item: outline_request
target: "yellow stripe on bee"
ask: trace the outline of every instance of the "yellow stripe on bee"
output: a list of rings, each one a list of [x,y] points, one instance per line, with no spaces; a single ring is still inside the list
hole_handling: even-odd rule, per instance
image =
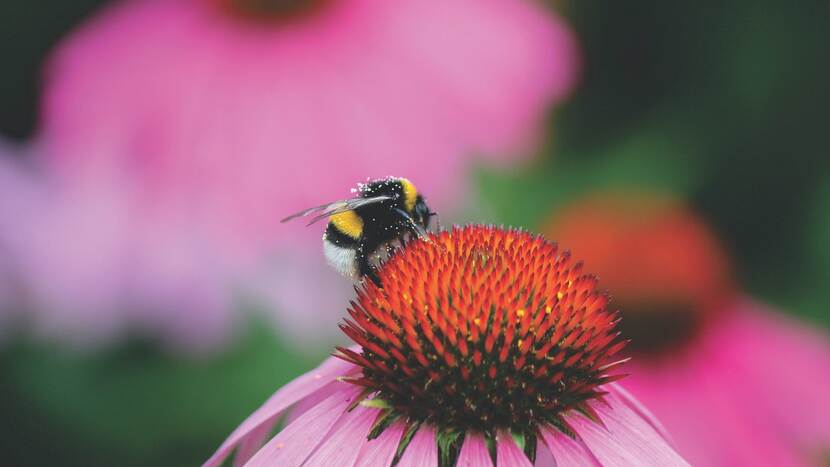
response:
[[[339,231],[348,236],[357,239],[362,235],[363,225],[364,227],[363,220],[353,211],[346,211],[331,216],[330,221],[335,227]]]
[[[416,201],[417,195],[417,191],[414,185],[407,179],[401,178],[400,182],[403,188],[404,200],[405,206],[407,211],[411,213],[413,211]]]

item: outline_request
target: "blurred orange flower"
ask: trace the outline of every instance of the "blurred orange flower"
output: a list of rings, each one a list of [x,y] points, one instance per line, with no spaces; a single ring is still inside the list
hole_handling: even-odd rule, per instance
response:
[[[820,452],[830,445],[830,412],[824,398],[830,389],[830,340],[816,331],[774,312],[742,295],[732,276],[729,260],[711,227],[681,201],[653,193],[618,191],[595,195],[576,201],[547,221],[546,234],[585,260],[587,268],[599,272],[602,284],[610,290],[615,307],[622,310],[621,332],[632,340],[630,348],[634,357],[627,369],[626,387],[657,415],[675,439],[680,453],[694,465],[721,466],[744,465],[767,466],[818,464]]]

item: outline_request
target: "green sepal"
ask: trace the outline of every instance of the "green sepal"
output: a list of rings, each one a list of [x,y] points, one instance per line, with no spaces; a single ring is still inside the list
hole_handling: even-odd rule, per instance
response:
[[[368,396],[375,391],[372,389],[366,388],[359,393],[355,398],[347,407],[346,412],[350,412],[364,401]]]
[[[421,422],[414,421],[410,421],[400,441],[391,465],[397,465],[401,458],[404,452],[410,443],[412,439],[417,432],[421,425]]]
[[[561,417],[557,417],[550,421],[550,422],[555,428],[565,435],[572,439],[577,440],[578,438],[574,429],[566,422]]]
[[[485,443],[489,454],[492,461],[493,465],[497,465],[497,445],[495,437],[490,433],[485,433]]]
[[[373,440],[379,436],[395,421],[399,418],[399,414],[392,409],[388,409],[380,412],[371,428],[367,437],[368,440]]]
[[[457,460],[464,438],[464,432],[456,429],[445,429],[437,433],[436,438],[439,454],[439,467],[453,467]]]
[[[531,462],[531,464],[535,464],[537,449],[538,439],[536,435],[532,433],[524,434],[525,445],[523,450],[525,454]]]
[[[511,432],[512,437],[517,446],[521,449],[519,450],[524,450],[525,448],[525,440],[524,436],[520,433],[515,432]]]
[[[605,428],[605,425],[596,411],[585,403],[582,403],[575,407],[575,410],[582,414],[591,421]]]

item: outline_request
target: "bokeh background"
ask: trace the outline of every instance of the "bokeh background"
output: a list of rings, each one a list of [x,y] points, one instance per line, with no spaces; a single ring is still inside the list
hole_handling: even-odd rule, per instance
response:
[[[448,208],[442,222],[478,221],[501,223],[538,230],[576,199],[620,189],[659,193],[680,199],[708,223],[725,249],[740,288],[756,299],[802,320],[823,334],[830,324],[830,159],[827,146],[830,70],[827,52],[828,2],[731,1],[708,5],[681,1],[638,0],[623,2],[556,1],[538,4],[558,14],[573,31],[579,48],[578,78],[569,92],[545,108],[542,135],[522,159],[505,159],[496,164],[472,160],[458,177],[433,183],[447,194],[437,203]],[[335,323],[347,303],[340,299],[348,288],[327,272],[318,282],[311,271],[301,292],[312,295],[334,294],[341,310],[328,311],[314,340],[297,339],[295,329],[272,317],[271,307],[290,306],[279,302],[239,302],[240,314],[230,335],[208,349],[180,351],[179,346],[137,327],[87,346],[82,333],[65,343],[56,324],[44,336],[27,317],[27,304],[11,300],[0,302],[14,317],[1,320],[0,363],[0,450],[3,465],[196,465],[208,457],[234,426],[282,384],[318,363],[338,340]],[[26,167],[36,153],[48,57],[109,2],[98,0],[11,0],[0,3],[0,134],[11,149],[8,158]],[[0,249],[0,275],[14,276],[15,252]],[[324,187],[319,203],[351,187],[338,181],[339,186]],[[425,156],[429,171],[447,171],[440,161]],[[0,224],[8,232],[20,228],[18,218]],[[52,241],[59,246],[78,241],[69,234]],[[318,239],[320,228],[291,233]],[[190,304],[178,301],[164,313],[177,313]],[[199,333],[198,313],[184,324]],[[308,249],[309,262],[319,262],[320,250]],[[274,220],[290,213],[275,207]],[[331,167],[350,166],[347,157]],[[277,274],[262,280],[286,280]],[[93,59],[87,72],[96,73]]]

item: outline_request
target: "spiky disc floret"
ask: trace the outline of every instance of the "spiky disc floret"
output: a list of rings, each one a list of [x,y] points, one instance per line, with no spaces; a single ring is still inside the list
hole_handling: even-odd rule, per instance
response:
[[[368,283],[358,290],[358,295],[348,311],[352,319],[340,325],[346,334],[363,348],[361,353],[340,347],[341,357],[361,367],[362,375],[352,380],[394,411],[410,420],[430,423],[444,430],[478,430],[489,434],[505,428],[517,433],[534,433],[539,424],[551,424],[567,430],[561,414],[572,408],[593,415],[586,401],[604,394],[599,386],[618,377],[606,374],[616,363],[609,358],[624,346],[615,329],[616,314],[606,311],[607,295],[596,290],[597,277],[581,273],[581,263],[573,263],[568,252],[560,252],[555,244],[525,232],[482,226],[469,226],[431,236],[431,240],[412,242],[387,261],[378,273],[384,288]]]

